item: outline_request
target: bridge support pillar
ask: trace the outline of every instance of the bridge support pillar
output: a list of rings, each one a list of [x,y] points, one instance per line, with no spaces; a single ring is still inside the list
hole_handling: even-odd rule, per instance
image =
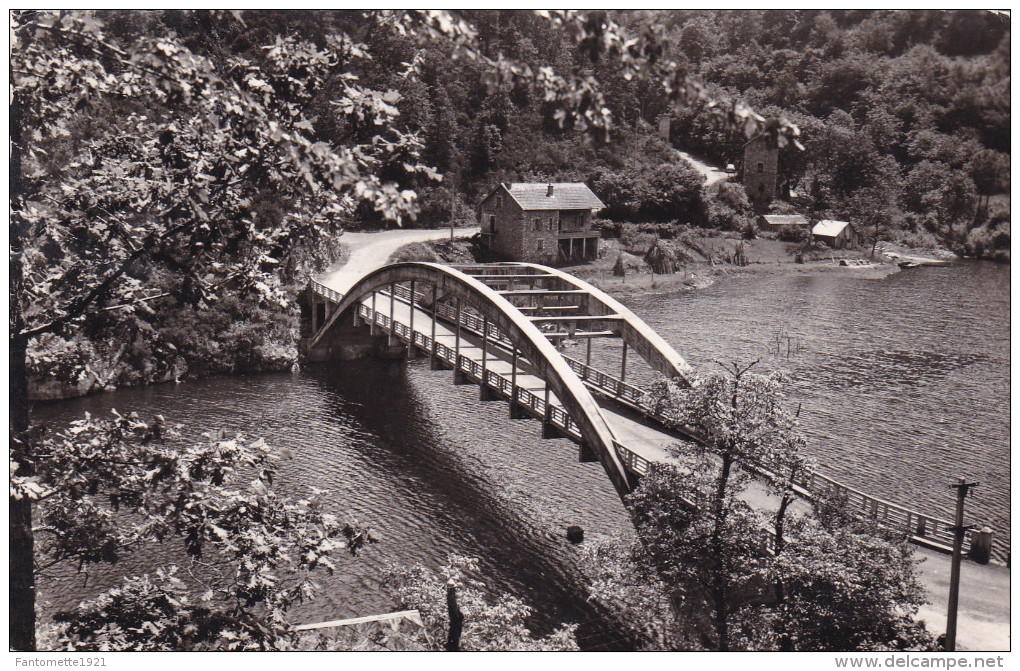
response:
[[[378,343],[373,354],[378,358],[388,360],[404,359],[407,355],[407,348],[403,343],[398,340],[396,344],[390,344],[386,341]]]
[[[598,458],[586,443],[582,442],[579,444],[578,461],[584,463],[599,462]]]
[[[546,422],[544,421],[542,425],[542,439],[553,439],[562,438],[563,436],[559,428],[554,425],[550,422]]]
[[[501,398],[497,392],[485,384],[479,386],[479,400],[487,402],[501,400]]]
[[[468,378],[466,373],[459,369],[454,369],[453,378],[453,383],[456,385],[461,385],[472,384],[472,381]]]
[[[528,415],[524,407],[518,403],[512,401],[509,406],[509,415],[510,419],[527,419]]]
[[[453,368],[447,364],[447,363],[434,354],[430,356],[430,370],[450,370]]]

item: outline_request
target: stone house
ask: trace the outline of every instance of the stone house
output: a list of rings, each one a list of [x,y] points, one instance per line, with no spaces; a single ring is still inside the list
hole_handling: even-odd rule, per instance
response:
[[[856,248],[860,242],[860,237],[853,225],[846,221],[826,220],[821,220],[812,228],[812,237],[814,241],[824,242],[830,247],[835,249]]]
[[[743,173],[743,185],[756,214],[763,214],[767,212],[769,205],[776,195],[778,168],[778,149],[775,144],[766,134],[760,134],[744,145]]]
[[[583,183],[502,183],[478,204],[478,216],[481,227],[481,244],[507,260],[550,264],[593,260],[597,258],[600,232],[592,228],[593,212],[604,208],[604,203]]]

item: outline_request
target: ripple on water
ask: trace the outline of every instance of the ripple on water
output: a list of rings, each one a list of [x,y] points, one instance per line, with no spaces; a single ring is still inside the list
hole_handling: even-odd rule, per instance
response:
[[[276,486],[294,496],[307,495],[313,487],[323,490],[332,511],[369,525],[382,541],[355,558],[342,559],[336,575],[321,579],[321,598],[294,618],[299,622],[384,612],[394,605],[380,578],[390,564],[440,566],[450,552],[480,557],[480,576],[491,590],[515,593],[536,608],[533,629],[540,633],[561,622],[590,622],[597,619],[573,566],[574,550],[564,539],[565,525],[580,524],[589,530],[628,531],[627,517],[600,465],[576,463],[576,447],[567,440],[543,440],[537,421],[510,421],[505,404],[479,402],[475,386],[452,386],[449,372],[430,371],[423,361],[407,364],[366,361],[334,367],[319,367],[297,374],[206,380],[179,385],[123,390],[75,401],[41,406],[35,416],[58,424],[88,411],[102,415],[114,407],[150,415],[160,411],[172,421],[186,416],[193,438],[201,428],[224,428],[262,435],[295,456],[282,464]],[[40,583],[41,599],[50,613],[113,586],[121,576],[151,571],[156,562],[184,561],[179,552],[163,547],[113,567],[99,567],[86,585],[69,569]],[[596,633],[606,627],[594,621],[585,631]]]
[[[952,515],[953,497],[948,485],[961,475],[982,482],[966,506],[972,519],[991,525],[1005,542],[997,543],[996,554],[1002,559],[1009,542],[1009,283],[1010,267],[984,263],[964,263],[944,268],[926,268],[881,279],[860,279],[837,273],[811,275],[767,274],[726,278],[702,292],[627,299],[626,303],[700,370],[719,370],[714,361],[750,361],[761,358],[761,370],[784,369],[790,372],[789,402],[801,405],[801,421],[821,470],[850,485],[931,514]]]

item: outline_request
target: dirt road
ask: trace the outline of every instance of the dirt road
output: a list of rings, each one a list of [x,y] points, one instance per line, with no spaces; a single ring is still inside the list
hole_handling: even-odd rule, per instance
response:
[[[725,171],[698,160],[689,154],[685,152],[677,150],[677,154],[682,158],[692,164],[695,169],[706,178],[706,186],[710,186],[715,183],[727,179],[729,176]]]
[[[401,247],[411,243],[448,238],[451,232],[447,227],[442,229],[396,229],[381,231],[359,232],[345,232],[340,240],[349,249],[349,257],[346,261],[338,263],[316,280],[337,292],[345,293],[366,274],[384,265],[392,254]],[[479,232],[478,226],[454,229],[454,236],[460,238],[469,237]]]

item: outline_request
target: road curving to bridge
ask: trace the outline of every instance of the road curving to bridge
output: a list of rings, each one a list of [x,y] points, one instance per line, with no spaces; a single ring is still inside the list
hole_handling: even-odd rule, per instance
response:
[[[403,246],[412,243],[446,239],[450,238],[450,228],[439,229],[393,229],[377,231],[346,231],[340,240],[349,252],[349,257],[333,266],[326,273],[314,279],[323,285],[340,293],[344,294],[366,275],[386,264],[393,253]],[[454,238],[465,238],[477,234],[481,228],[477,227],[454,228]]]

